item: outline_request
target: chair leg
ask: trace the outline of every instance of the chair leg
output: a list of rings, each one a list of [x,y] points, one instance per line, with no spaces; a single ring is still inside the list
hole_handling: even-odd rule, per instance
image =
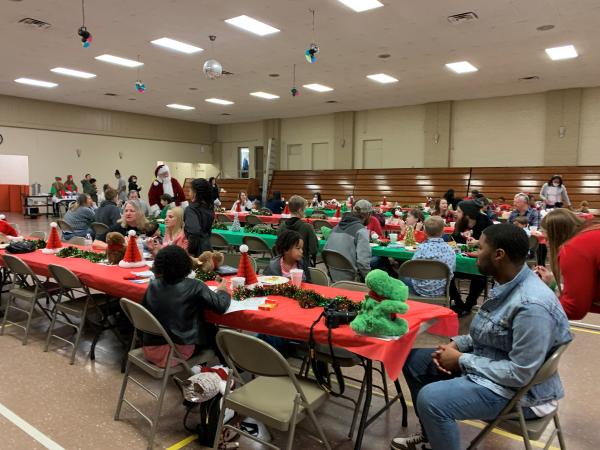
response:
[[[84,309],[84,312],[81,318],[77,331],[70,360],[70,365],[74,364],[76,353],[80,340],[82,332],[84,328],[86,317],[86,312]]]
[[[526,423],[522,410],[522,408],[518,408],[519,424],[520,422],[522,436],[526,450],[532,450],[532,446],[529,437]]]
[[[387,379],[385,374],[385,370],[383,362],[380,362],[380,372],[382,383],[383,392],[386,405],[389,404],[389,396],[387,383]]]
[[[31,301],[31,306],[28,313],[28,317],[25,328],[25,334],[22,343],[22,345],[26,345],[27,343],[30,330],[31,323],[33,316],[34,311],[35,309],[36,301]]]
[[[399,398],[402,410],[402,427],[406,428],[408,425],[407,423],[408,409],[405,398],[402,391],[400,383],[398,379],[397,378],[394,382],[395,387]]]
[[[294,405],[293,410],[290,421],[290,426],[288,430],[288,437],[286,446],[286,450],[292,450],[294,440],[296,424],[296,420],[300,402],[301,402],[299,393],[297,393],[294,401]],[[306,409],[309,410],[308,406]]]
[[[328,450],[331,450],[331,447],[325,434],[313,411],[312,407],[307,407],[305,408],[318,433],[320,438],[323,442],[324,447]],[[291,447],[288,448],[291,450]]]
[[[566,450],[566,445],[564,441],[564,437],[563,434],[558,415],[558,411],[557,410],[554,416],[554,424],[556,428],[557,431],[560,448],[562,450]]]
[[[129,374],[131,366],[131,362],[127,361],[125,371],[118,401],[117,407],[114,418],[115,421],[118,421],[120,414],[128,382]]]
[[[233,380],[233,375],[229,374],[226,385],[226,389],[225,389],[221,404],[222,406],[220,412],[216,430],[215,437],[212,448],[214,450],[218,450],[220,442],[220,438],[222,431],[224,423],[224,417],[226,409],[226,404],[225,400],[229,394]]]
[[[47,335],[45,344],[44,348],[44,352],[48,352],[49,344],[51,339],[57,316],[57,309],[56,304],[54,308],[53,307],[52,317],[49,329]]]
[[[0,330],[0,335],[4,335],[5,327],[7,322],[8,316],[8,312],[11,306],[13,300],[13,296],[9,294],[8,299],[5,307],[4,316],[2,322],[2,326]]]
[[[349,439],[352,439],[356,425],[357,420],[360,412],[360,405],[362,404],[362,400],[364,395],[366,385],[365,380],[365,374],[362,381],[355,409],[352,420],[351,425],[348,436]]]
[[[169,382],[170,372],[171,358],[168,358],[167,362],[167,366],[165,370],[157,403],[156,411],[153,419],[149,437],[148,440],[148,449],[152,449],[155,436],[159,420],[162,407],[163,401],[167,388],[168,380]]]

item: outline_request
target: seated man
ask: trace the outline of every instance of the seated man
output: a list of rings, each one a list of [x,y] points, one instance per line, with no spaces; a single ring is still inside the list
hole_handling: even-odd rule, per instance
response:
[[[442,238],[445,222],[443,218],[439,216],[430,216],[424,223],[425,232],[427,236],[427,240],[418,247],[413,257],[413,260],[425,259],[440,261],[448,266],[450,270],[450,279],[452,279],[456,264],[456,256],[454,251]],[[402,280],[409,286],[411,291],[420,296],[431,297],[437,297],[445,295],[446,289],[446,282],[443,280],[423,280],[407,278]]]
[[[325,250],[331,250],[336,251],[346,256],[360,276],[362,280],[371,269],[370,264],[371,256],[372,252],[369,243],[369,233],[366,226],[368,224],[373,211],[371,203],[366,200],[359,200],[353,207],[352,212],[345,213],[341,221],[333,228],[325,246]],[[344,280],[349,281],[354,281],[354,278],[350,272],[330,269],[331,280],[335,282]]]
[[[514,202],[515,210],[512,211],[509,217],[508,222],[513,223],[517,217],[523,216],[528,218],[529,226],[538,227],[540,226],[540,214],[538,210],[530,206],[529,201],[529,195],[522,193],[515,195]]]
[[[449,345],[441,345],[436,349],[415,349],[411,351],[403,370],[423,431],[409,437],[392,439],[391,449],[412,449],[457,450],[461,449],[457,420],[473,419],[490,420],[496,417],[518,390],[530,381],[554,349],[572,339],[566,315],[553,293],[525,264],[528,248],[528,240],[524,231],[511,224],[498,224],[485,229],[480,240],[480,252],[477,262],[480,273],[493,276],[497,283],[472,322],[469,335],[456,336]],[[557,400],[564,396],[559,376],[555,374],[549,379],[533,387],[522,399],[526,419],[544,416],[557,406]]]

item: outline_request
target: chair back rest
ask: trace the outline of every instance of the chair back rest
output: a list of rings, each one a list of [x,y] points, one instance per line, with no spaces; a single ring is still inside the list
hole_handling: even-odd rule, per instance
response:
[[[12,227],[12,228],[18,232],[19,232],[19,227],[17,223],[8,223],[8,225]]]
[[[313,226],[316,231],[320,232],[322,227],[324,226],[330,228],[330,229],[334,227],[331,223],[326,220],[320,219],[318,219],[313,221]]]
[[[136,330],[142,331],[142,332],[163,337],[169,345],[174,346],[172,340],[158,320],[142,305],[128,299],[123,298],[119,300],[122,309]]]
[[[255,236],[243,236],[242,240],[244,244],[248,246],[249,252],[254,252],[267,253],[272,254],[271,249],[267,243],[262,238]]]
[[[240,369],[260,376],[277,377],[281,377],[293,375],[288,363],[277,350],[264,341],[252,336],[228,329],[222,329],[217,334],[216,338],[217,344],[222,354],[230,367]]]
[[[222,213],[217,213],[215,219],[216,217],[217,222],[221,222],[226,223],[231,222],[230,218],[226,215]]]
[[[69,232],[73,232],[74,230],[65,220],[61,219],[57,219],[56,222],[58,226],[63,232],[67,231]]]
[[[29,234],[30,237],[33,238],[37,239],[46,240],[47,237],[46,232],[42,231],[34,231]]]
[[[327,219],[328,216],[323,212],[321,211],[317,211],[315,210],[310,216],[311,218],[318,219]]]
[[[355,273],[356,271],[351,261],[344,255],[336,251],[332,250],[322,250],[322,256],[326,266],[330,269],[332,268],[337,270],[348,271]]]
[[[245,219],[247,225],[251,225],[252,226],[265,223],[261,220],[261,218],[255,215],[247,215]]]
[[[399,270],[399,277],[404,277],[413,278],[421,280],[450,280],[450,270],[448,266],[441,261],[424,259],[422,260],[408,260],[402,264]]]
[[[332,284],[331,286],[336,288],[369,293],[369,288],[363,283],[351,281],[339,281]]]
[[[213,232],[210,237],[210,243],[213,248],[225,248],[229,247],[229,244],[225,238],[221,235]]]
[[[107,234],[109,230],[109,228],[106,224],[98,222],[93,222],[92,224],[91,222],[91,227],[94,232],[97,235],[95,236]]]
[[[233,267],[239,267],[239,263],[241,258],[241,254],[227,253],[225,254],[224,255],[224,263],[222,264],[227,265]],[[256,273],[257,270],[257,264],[255,259],[251,256],[249,256],[249,259],[253,268]]]
[[[67,242],[72,245],[86,245],[86,239],[82,237],[78,236],[75,236],[70,239]]]
[[[79,289],[83,289],[84,285],[81,281],[72,271],[65,267],[53,264],[49,264],[48,268],[52,276],[60,286],[64,290]]]
[[[25,277],[30,276],[35,280],[37,280],[37,277],[31,268],[21,259],[13,255],[3,254],[3,259],[6,266],[11,273]]]
[[[327,273],[320,269],[315,267],[308,267],[312,284],[320,285],[325,286],[329,286],[330,282]]]

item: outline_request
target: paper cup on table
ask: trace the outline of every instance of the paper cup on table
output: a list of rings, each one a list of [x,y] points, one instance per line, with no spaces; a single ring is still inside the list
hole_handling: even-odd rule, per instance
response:
[[[231,280],[231,289],[234,290],[241,287],[244,287],[245,283],[245,277],[232,277]]]
[[[292,285],[299,287],[301,286],[303,274],[303,270],[301,269],[292,269],[290,272]]]
[[[391,233],[389,234],[390,242],[392,243],[396,243],[398,239],[398,234],[396,233]]]
[[[534,233],[537,232],[538,228],[537,226],[530,226],[530,231]]]

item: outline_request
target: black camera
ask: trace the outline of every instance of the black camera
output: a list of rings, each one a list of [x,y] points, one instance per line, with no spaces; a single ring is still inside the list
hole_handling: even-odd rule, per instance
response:
[[[336,310],[336,306],[334,302],[330,302],[324,309],[325,324],[329,328],[337,328],[343,324],[348,324],[353,321],[356,316],[357,316],[357,312],[353,311],[340,311]]]

